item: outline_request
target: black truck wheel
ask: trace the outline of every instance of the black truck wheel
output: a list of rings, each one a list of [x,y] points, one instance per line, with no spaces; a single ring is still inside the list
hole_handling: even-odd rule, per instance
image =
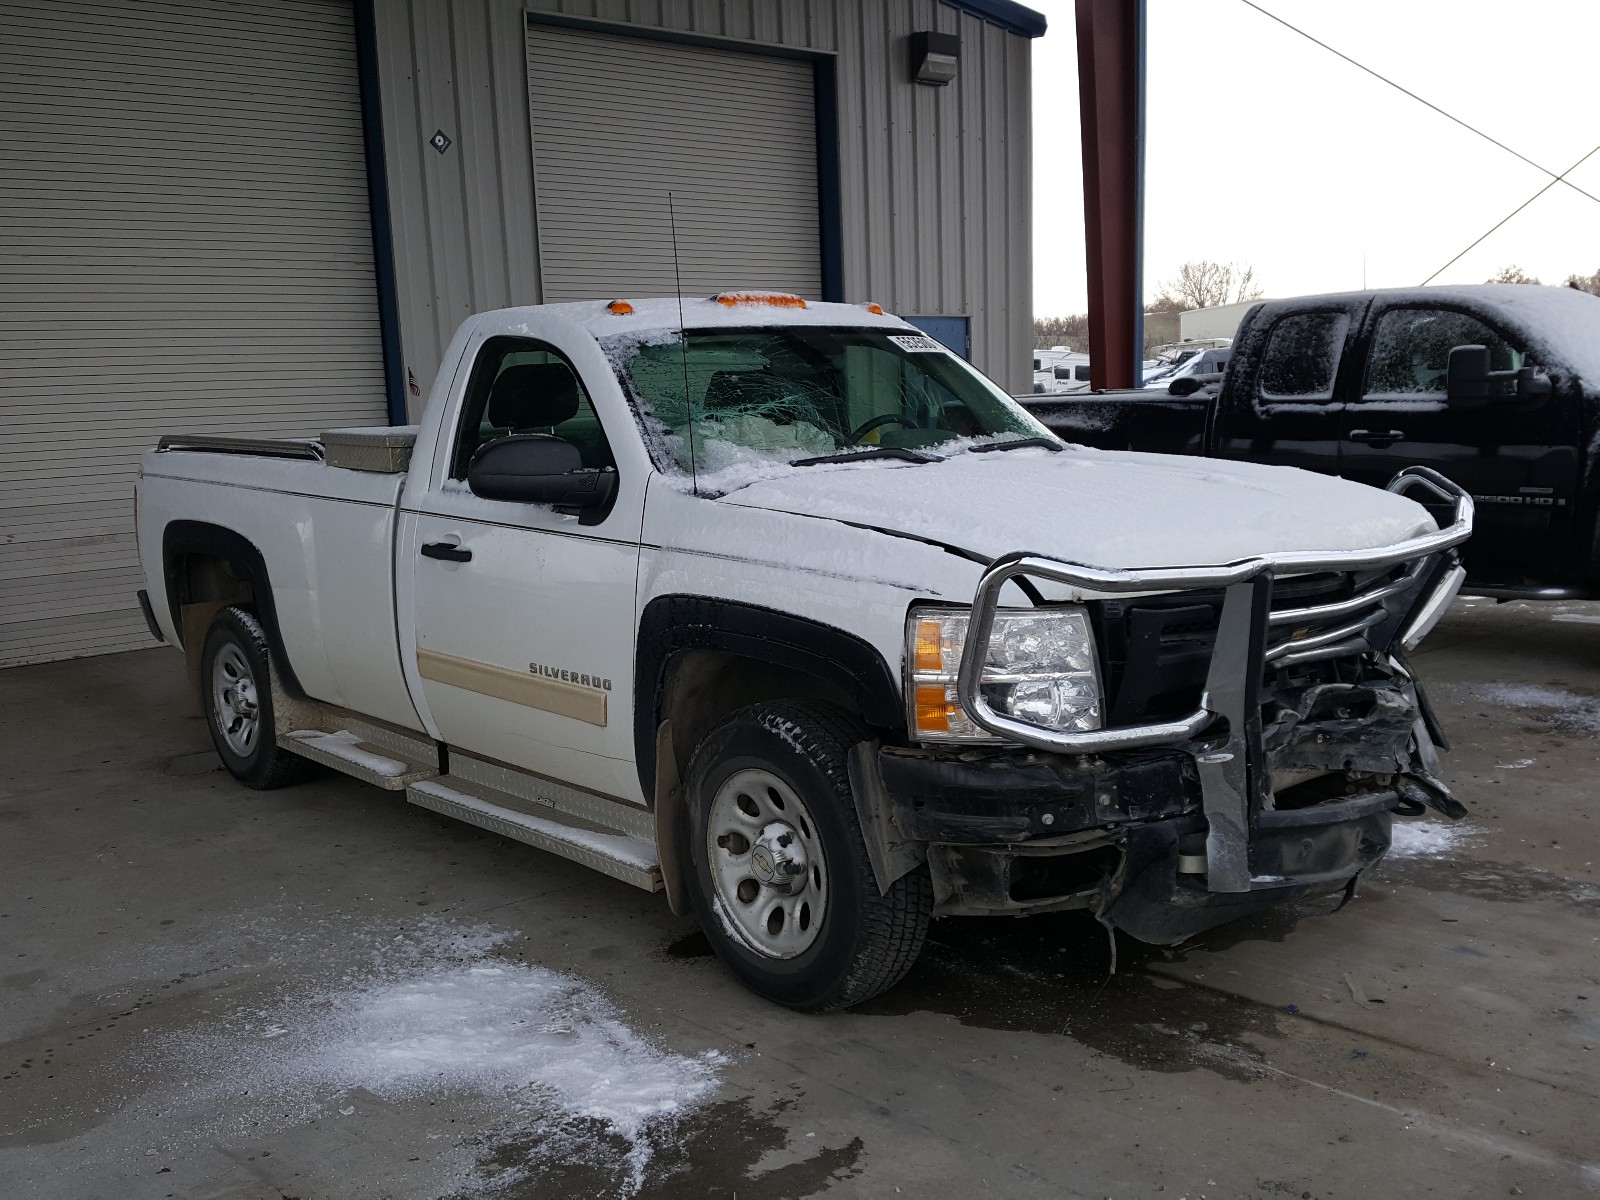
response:
[[[240,607],[228,607],[217,612],[203,643],[200,674],[200,701],[215,748],[225,767],[238,781],[253,789],[267,790],[298,782],[312,774],[316,765],[277,746],[270,680],[270,656],[267,635],[253,613]]]
[[[925,939],[933,903],[925,866],[903,877],[880,895],[857,822],[846,765],[849,749],[867,736],[860,724],[840,710],[814,703],[780,702],[754,706],[733,713],[708,734],[693,754],[687,782],[688,893],[700,924],[720,958],[746,986],[763,997],[803,1011],[831,1011],[862,1002],[894,985],[915,962]]]

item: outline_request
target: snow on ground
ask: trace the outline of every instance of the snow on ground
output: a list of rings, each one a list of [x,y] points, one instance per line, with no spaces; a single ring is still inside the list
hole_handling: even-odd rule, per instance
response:
[[[1476,696],[1502,707],[1532,710],[1543,720],[1556,729],[1569,733],[1600,735],[1600,699],[1582,696],[1554,687],[1525,684],[1486,684],[1473,689]]]
[[[192,1109],[196,1141],[217,1144],[311,1121],[354,1117],[375,1098],[441,1115],[425,1154],[439,1183],[478,1194],[523,1180],[552,1163],[584,1162],[610,1175],[623,1195],[640,1189],[655,1146],[718,1088],[719,1052],[687,1056],[664,1052],[635,1031],[605,995],[578,979],[494,954],[512,935],[486,927],[461,929],[439,924],[371,944],[372,970],[344,976],[338,984],[224,1014],[211,1023],[155,1039],[138,1064],[149,1077],[186,1080],[180,1097],[147,1095],[143,1102]]]
[[[1468,826],[1429,819],[1410,819],[1398,818],[1393,821],[1390,858],[1442,858],[1453,854],[1478,831]]]

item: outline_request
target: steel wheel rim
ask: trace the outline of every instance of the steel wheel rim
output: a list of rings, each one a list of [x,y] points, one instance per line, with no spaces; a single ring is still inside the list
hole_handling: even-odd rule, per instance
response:
[[[231,751],[242,758],[249,757],[258,744],[260,723],[258,690],[252,669],[241,648],[228,642],[219,649],[213,660],[211,672],[211,682],[213,718],[219,733]]]
[[[804,953],[815,943],[827,912],[829,879],[816,823],[805,803],[790,785],[770,770],[748,769],[733,774],[721,785],[711,803],[706,833],[706,849],[717,908],[725,929],[758,955],[774,959],[790,959]]]

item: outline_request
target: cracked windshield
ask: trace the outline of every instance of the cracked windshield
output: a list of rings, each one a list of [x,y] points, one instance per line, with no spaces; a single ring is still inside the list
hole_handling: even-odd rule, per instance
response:
[[[790,326],[739,330],[689,331],[683,339],[646,344],[619,358],[624,383],[652,429],[657,460],[664,469],[719,471],[744,465],[795,464],[832,456],[922,458],[959,440],[1007,440],[1046,436],[1048,432],[997,388],[932,339],[919,334]]]

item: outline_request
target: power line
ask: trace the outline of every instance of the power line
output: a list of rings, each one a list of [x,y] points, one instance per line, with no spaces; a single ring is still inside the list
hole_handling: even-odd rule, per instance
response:
[[[1600,197],[1585,190],[1564,177],[1566,173],[1559,175],[1463,120],[1457,117],[1391,79],[1368,67],[1251,0],[1241,0],[1242,3],[1343,60],[1473,133],[1550,177],[1553,184],[1559,182],[1600,204]]]
[[[1475,248],[1510,220],[1558,183],[1566,182],[1565,176],[1600,151],[1599,144],[1559,176],[1553,178],[1524,202],[1422,282],[1421,286],[1425,286]]]

